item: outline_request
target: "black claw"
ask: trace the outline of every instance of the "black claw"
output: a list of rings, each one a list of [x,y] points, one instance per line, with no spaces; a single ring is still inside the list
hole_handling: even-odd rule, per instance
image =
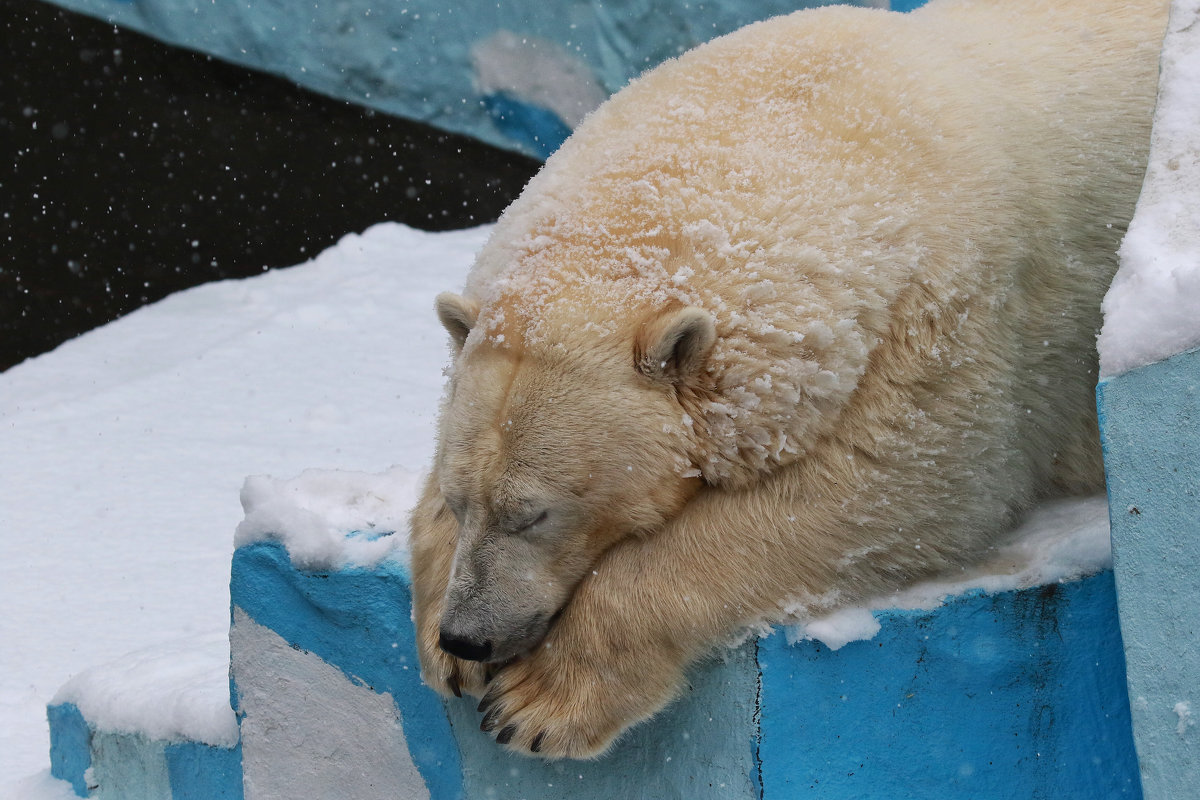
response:
[[[455,696],[461,698],[462,696],[460,685],[456,677],[452,676],[447,679],[447,684],[449,688]]]
[[[536,735],[530,747],[531,752],[535,753],[540,752],[543,741],[546,735],[546,731],[543,730]]]
[[[480,727],[481,731],[485,732],[491,732],[496,726],[500,712],[498,707],[492,709],[486,714],[481,722]]]
[[[477,711],[480,713],[486,713],[496,699],[495,693],[488,691],[483,697],[477,707]]]
[[[496,738],[497,743],[502,744],[508,744],[517,730],[515,725],[508,725],[502,729]]]

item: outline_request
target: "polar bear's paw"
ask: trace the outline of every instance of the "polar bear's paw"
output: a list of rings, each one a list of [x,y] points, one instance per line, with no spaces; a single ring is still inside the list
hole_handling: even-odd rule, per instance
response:
[[[669,702],[682,674],[683,662],[665,653],[646,654],[644,648],[618,645],[612,638],[613,631],[599,637],[595,620],[584,626],[572,626],[568,615],[557,623],[546,640],[527,656],[503,668],[490,683],[478,709],[484,714],[480,729],[493,735],[497,742],[515,751],[547,758],[594,758],[604,753],[627,727],[652,715]]]

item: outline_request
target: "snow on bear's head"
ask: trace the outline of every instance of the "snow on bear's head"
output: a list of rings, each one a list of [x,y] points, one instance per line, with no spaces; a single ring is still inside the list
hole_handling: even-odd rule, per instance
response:
[[[439,295],[437,312],[459,350],[441,420],[438,472],[441,492],[459,525],[459,537],[441,625],[443,646],[457,656],[500,663],[523,653],[539,641],[576,586],[602,552],[623,536],[656,528],[677,512],[701,484],[700,474],[686,455],[694,449],[695,431],[680,404],[680,396],[700,394],[705,362],[716,338],[713,318],[701,309],[676,305],[639,321],[633,331],[602,335],[570,325],[538,344],[509,326],[484,332],[476,304],[455,294]]]

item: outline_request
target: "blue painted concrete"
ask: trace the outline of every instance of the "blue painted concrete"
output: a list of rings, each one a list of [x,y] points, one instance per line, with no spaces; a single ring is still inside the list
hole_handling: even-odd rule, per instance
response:
[[[482,103],[498,130],[510,140],[523,144],[525,149],[543,159],[547,158],[564,142],[571,132],[571,128],[552,111],[524,101],[507,93],[500,92],[482,97]]]
[[[92,771],[90,775],[91,796],[107,800],[114,798],[121,800],[173,800],[173,791],[165,760],[165,742],[134,733],[93,730],[91,743],[92,755]]]
[[[409,744],[428,750],[413,756],[436,797],[596,798],[626,797],[633,786],[646,797],[777,798],[805,797],[839,799],[867,797],[997,800],[1001,798],[1140,798],[1113,578],[1110,571],[1076,582],[997,594],[972,593],[928,612],[881,612],[881,634],[833,652],[812,641],[788,647],[781,633],[753,642],[693,671],[688,693],[657,718],[631,731],[605,758],[594,762],[545,762],[507,754],[478,730],[479,716],[471,699],[442,701],[417,682],[406,573],[398,565],[318,574],[295,571],[281,546],[261,543],[235,554],[233,601],[293,644],[398,699]],[[397,669],[413,679],[402,687],[394,680]]]
[[[324,572],[307,572],[294,569],[284,546],[266,541],[237,549],[233,558],[230,600],[258,623],[273,630],[294,646],[312,653],[378,692],[391,694],[399,708],[410,753],[434,800],[461,797],[462,768],[440,698],[421,683],[411,613],[409,578],[403,566],[387,561],[372,569],[353,568]]]
[[[75,704],[65,703],[47,706],[51,740],[50,755],[52,776],[69,782],[78,797],[135,798],[182,800],[243,800],[240,746],[232,748],[218,747],[195,741],[172,742],[150,739],[140,733],[97,731]]]
[[[243,800],[242,762],[240,745],[234,748],[221,748],[208,746],[198,742],[169,743],[165,748],[166,765],[172,791],[172,800]]]
[[[1114,558],[1122,631],[1125,643],[1134,730],[1146,800],[1200,797],[1200,678],[1200,578],[1196,577],[1200,556],[1200,350],[1192,350],[1101,382],[1097,390],[1107,476]]]
[[[451,699],[446,704],[464,766],[464,784],[467,798],[524,798],[528,800],[612,800],[616,798],[687,798],[691,800],[758,800],[755,721],[758,674],[755,658],[756,645],[752,642],[692,672],[684,697],[650,722],[632,730],[601,760],[549,762],[506,753],[478,729],[480,719],[475,701]]]
[[[69,782],[77,795],[85,797],[89,794],[85,774],[91,765],[91,730],[79,709],[72,703],[49,705],[47,710],[50,732],[50,771],[52,776]]]
[[[789,647],[779,633],[761,642],[763,795],[768,798],[888,798],[892,800],[1006,800],[1010,798],[1140,798],[1111,571],[1081,581],[991,595],[974,592],[931,612],[877,612],[883,630],[873,639],[849,644],[834,652],[813,641]]]
[[[757,799],[754,722],[758,673],[751,644],[696,672],[684,702],[674,705],[651,725],[636,728],[605,760],[594,762],[549,762],[508,754],[478,729],[477,701],[467,698],[446,703],[419,681],[410,611],[409,578],[401,566],[389,562],[371,570],[352,568],[330,572],[306,572],[293,568],[283,546],[268,542],[240,548],[233,557],[232,602],[295,646],[312,653],[377,691],[390,691],[398,704],[411,753],[433,797],[486,797],[562,798],[606,800],[627,795],[630,786],[643,786],[650,796],[723,799]]]
[[[289,0],[256,0],[252,2],[173,0],[53,0],[55,4],[241,65],[279,75],[318,92],[461,133],[535,156],[543,155],[550,139],[538,131],[544,121],[506,113],[498,119],[480,94],[471,57],[471,47],[505,30],[532,41],[547,40],[556,44],[611,94],[643,71],[698,44],[761,19],[806,7],[828,4],[829,0],[660,0],[656,2],[614,3],[601,0],[565,0],[550,6],[541,0],[470,0],[458,3],[430,0],[382,3],[365,0],[297,4]],[[552,76],[530,76],[530,92]]]

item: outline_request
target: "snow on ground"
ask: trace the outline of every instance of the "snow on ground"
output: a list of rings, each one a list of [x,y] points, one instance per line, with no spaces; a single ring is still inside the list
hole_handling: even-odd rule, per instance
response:
[[[218,642],[228,630],[229,567],[235,529],[243,516],[238,495],[246,475],[295,475],[310,467],[391,473],[412,492],[432,453],[434,420],[449,352],[431,306],[436,292],[460,286],[487,230],[430,234],[384,224],[345,240],[306,265],[240,281],[206,285],[170,297],[0,374],[0,669],[0,798],[53,798],[56,783],[40,775],[49,766],[45,705],[66,681],[84,670],[146,647],[169,651],[185,642]]]
[[[1149,166],[1139,205],[1120,250],[1121,266],[1104,301],[1105,320],[1099,340],[1101,375],[1108,378],[1200,345],[1200,0],[1173,0],[1162,58],[1158,104],[1156,108]]]

